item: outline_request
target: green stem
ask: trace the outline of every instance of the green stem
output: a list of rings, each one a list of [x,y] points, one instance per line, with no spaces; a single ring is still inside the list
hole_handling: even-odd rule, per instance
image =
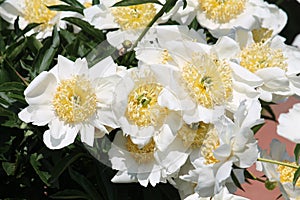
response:
[[[298,169],[299,166],[295,166],[294,164],[287,163],[274,160],[263,158],[259,158],[256,160],[263,162],[275,164],[285,166],[296,169]]]
[[[265,180],[262,179],[257,177],[252,173],[249,171],[248,172],[252,177],[253,179],[263,183],[265,183]]]
[[[138,42],[142,40],[142,39],[146,34],[152,26],[164,13],[168,8],[168,7],[173,1],[176,2],[176,0],[170,0],[165,3],[165,4],[160,10],[154,17],[143,31],[141,34],[132,46],[131,49],[131,50],[135,48],[137,46]]]

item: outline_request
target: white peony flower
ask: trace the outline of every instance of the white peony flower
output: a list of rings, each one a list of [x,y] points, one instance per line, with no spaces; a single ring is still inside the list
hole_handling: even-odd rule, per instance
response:
[[[300,59],[298,50],[296,48],[292,48],[284,44],[284,38],[277,36],[266,40],[264,39],[257,41],[255,35],[251,32],[241,29],[236,29],[235,41],[227,37],[224,43],[224,49],[229,48],[236,51],[235,54],[231,55],[232,60],[238,64],[236,65],[232,65],[233,75],[237,87],[246,88],[248,89],[244,90],[244,95],[252,90],[253,96],[257,91],[261,99],[268,102],[273,101],[278,101],[292,95],[296,92],[291,89],[290,81],[293,77],[295,78]],[[298,82],[297,77],[294,81],[297,87]]]
[[[58,56],[58,64],[48,72],[45,71],[40,74],[32,81],[24,92],[25,98],[29,105],[19,113],[19,118],[27,123],[32,122],[34,125],[43,126],[48,124],[49,128],[44,134],[44,142],[49,148],[54,149],[62,148],[74,142],[78,132],[80,132],[81,140],[91,146],[93,145],[95,128],[101,130],[102,134],[108,133],[104,125],[114,128],[116,128],[117,124],[113,117],[110,106],[113,99],[113,91],[117,82],[119,81],[119,76],[116,75],[116,66],[111,58],[109,57],[101,61],[89,69],[85,59],[78,59],[73,62],[62,56]]]
[[[293,177],[296,169],[291,167],[280,165],[264,162],[257,162],[257,169],[262,170],[267,177],[271,184],[279,184],[280,189],[284,198],[290,200],[297,200],[300,195],[300,180],[297,181],[295,187],[293,185]],[[274,139],[270,146],[270,156],[264,151],[261,152],[261,157],[264,158],[283,162],[290,165],[297,167],[297,165],[293,157],[290,157],[286,151],[286,145],[275,139]]]
[[[228,59],[226,60],[227,55],[230,54],[230,49],[225,49],[221,54],[219,47],[190,41],[170,41],[164,42],[162,41],[164,49],[153,47],[155,48],[143,48],[139,46],[137,49],[136,58],[147,64],[160,63],[173,66],[178,69],[174,72],[174,84],[170,88],[175,91],[179,99],[180,99],[183,111],[183,120],[188,124],[197,123],[202,120],[205,123],[209,123],[215,120],[224,113],[225,105],[232,99],[232,73],[230,67],[231,63]],[[162,69],[161,69],[162,74],[168,73]]]
[[[115,0],[102,0],[99,5],[95,5],[84,10],[84,15],[86,20],[97,28],[101,30],[106,29],[110,29],[119,28],[122,30],[137,30],[145,28],[159,11],[162,7],[160,4],[150,3],[128,6],[111,7],[119,1]],[[182,1],[178,1],[173,9],[169,13],[162,16],[157,22],[158,23],[162,22],[166,22],[175,11],[182,5]],[[163,4],[166,2],[163,0],[159,1]]]
[[[150,183],[153,187],[160,182],[166,182],[170,178],[177,175],[176,174],[180,167],[187,161],[188,155],[179,140],[174,140],[167,148],[162,151],[157,147],[155,140],[151,137],[150,141],[141,148],[137,145],[133,143],[129,136],[125,136],[120,132],[118,132],[115,137],[113,142],[111,148],[108,153],[113,168],[120,171],[113,177],[112,182],[124,183],[133,182],[139,182],[141,185],[146,187]]]
[[[278,121],[279,123],[277,127],[277,134],[295,143],[300,143],[300,138],[299,134],[300,126],[299,122],[300,116],[300,103],[297,103],[290,109],[288,113],[283,113],[279,115]]]
[[[127,75],[124,76],[117,86],[115,93],[116,93],[114,102],[112,106],[116,117],[124,134],[129,135],[134,143],[142,147],[149,142],[150,138],[154,137],[156,143],[160,149],[166,148],[174,139],[177,131],[181,126],[181,106],[176,96],[169,88],[172,83],[172,69],[169,69],[169,73],[160,73],[160,70],[167,67],[158,65],[149,67],[145,66],[140,66],[137,68],[133,68],[128,71]]]
[[[57,25],[57,28],[66,28],[66,22],[60,19],[66,17],[75,16],[79,18],[80,14],[74,12],[70,12],[52,11],[46,7],[49,6],[59,5],[64,4],[58,0],[5,0],[0,6],[0,15],[9,23],[13,24],[19,15],[19,25],[21,29],[24,29],[28,24],[33,23],[40,23],[40,25],[27,33],[29,35],[36,33],[36,37],[39,39],[45,38],[51,35],[54,26]]]
[[[195,193],[191,195],[184,199],[185,200],[248,200],[247,198],[231,194],[229,192],[227,189],[228,188],[223,188],[219,193],[212,197],[200,197],[199,194]]]
[[[123,41],[128,40],[134,43],[142,32],[148,25],[163,6],[154,3],[150,3],[128,6],[111,7],[119,1],[115,0],[103,0],[99,5],[95,5],[89,8],[84,9],[84,14],[86,22],[87,21],[92,25],[101,30],[108,29],[119,29],[117,30],[108,32],[107,37],[108,42],[113,46],[118,47],[122,44]],[[158,19],[155,24],[163,23],[167,21],[182,5],[182,0],[178,0],[173,8]],[[165,2],[164,0],[159,0],[163,5]]]
[[[189,24],[193,18],[188,16],[190,12],[192,17],[196,14],[197,19],[200,25],[208,29],[213,36],[218,37],[226,35],[230,33],[233,28],[237,27],[241,27],[250,30],[254,29],[259,27],[269,29],[276,34],[280,32],[285,25],[287,21],[287,17],[286,13],[273,4],[269,4],[262,0],[229,0],[225,1],[211,0],[188,0],[187,6],[186,10],[179,10],[173,18],[177,21],[182,23]]]
[[[261,107],[258,101],[254,101],[250,102],[242,102],[238,110],[234,115],[234,122],[226,117],[222,117],[219,121],[215,122],[215,129],[208,134],[207,135],[202,144],[199,155],[194,155],[191,157],[192,163],[196,169],[190,170],[188,174],[180,177],[184,180],[196,183],[195,191],[202,197],[208,197],[216,194],[227,184],[232,182],[230,175],[231,174],[233,165],[243,168],[248,168],[256,161],[258,154],[257,142],[254,137],[251,127],[261,123],[260,114]]]

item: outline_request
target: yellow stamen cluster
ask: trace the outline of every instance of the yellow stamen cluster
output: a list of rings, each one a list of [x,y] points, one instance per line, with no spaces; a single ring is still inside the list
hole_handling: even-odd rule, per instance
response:
[[[258,28],[260,29],[256,29],[252,30],[253,40],[257,43],[261,42],[263,43],[267,40],[271,38],[273,33],[273,30],[272,30],[265,28]]]
[[[188,63],[183,67],[182,78],[185,85],[191,96],[195,102],[207,108],[212,108],[215,106],[224,104],[231,96],[232,92],[232,82],[231,71],[227,63],[225,62],[211,59],[208,55],[202,55],[201,59],[193,61],[193,63]]]
[[[183,143],[186,147],[191,147],[192,149],[199,148],[202,146],[204,139],[205,141],[206,136],[208,133],[212,128],[212,126],[203,122],[200,122],[195,124],[189,125],[186,124],[182,126],[182,127],[178,132],[178,136],[182,139]]]
[[[291,183],[293,182],[293,178],[296,170],[295,168],[287,167],[289,166],[278,165],[277,170],[279,172],[280,176],[280,182],[283,183],[289,182]],[[283,161],[286,163],[294,165],[296,168],[297,166],[297,165],[294,161],[293,163],[288,161]],[[300,179],[298,179],[297,183],[296,181],[296,186],[300,187]]]
[[[162,61],[160,62],[163,64],[167,64],[168,62],[173,60],[167,49],[165,49],[162,51],[161,58]]]
[[[237,16],[244,12],[246,4],[246,0],[199,0],[199,4],[200,8],[203,12],[205,12],[207,18],[214,21],[218,23],[227,23],[231,20],[237,18]]]
[[[278,67],[284,70],[286,70],[287,66],[286,60],[281,49],[271,49],[267,43],[258,42],[260,43],[254,43],[243,49],[240,55],[240,65],[244,67],[253,73],[260,69],[262,69],[272,67]]]
[[[46,7],[49,6],[58,5],[60,1],[56,0],[25,0],[24,19],[30,23],[40,23],[42,28],[44,29],[48,27],[51,20],[55,17],[57,13],[56,11],[52,11]]]
[[[96,112],[96,108],[97,98],[93,88],[89,80],[88,80],[82,76],[74,76],[70,79],[62,80],[57,88],[52,101],[53,106],[57,116],[62,120],[68,123],[77,123],[82,122],[86,120],[90,117]]]
[[[136,161],[136,162],[140,164],[147,163],[153,160],[154,158],[155,143],[153,139],[153,137],[144,147],[140,148],[139,149],[138,145],[134,144],[130,138],[131,137],[127,137],[126,146],[127,149],[131,154]]]
[[[129,6],[115,7],[111,8],[111,12],[114,17],[116,23],[119,24],[121,29],[123,30],[127,30],[140,29],[144,28],[149,24],[156,14],[156,9],[153,3],[147,3],[145,4],[135,5]]]
[[[126,115],[130,120],[138,126],[145,127],[151,125],[156,127],[159,123],[163,123],[168,111],[167,108],[164,108],[158,105],[158,97],[163,88],[163,87],[158,84],[154,83],[147,84],[143,84],[135,89],[129,94]]]
[[[201,147],[201,154],[205,159],[205,163],[206,165],[218,163],[220,161],[216,159],[213,153],[214,150],[219,147],[220,143],[218,136],[216,132],[216,130],[215,130],[211,132],[207,136]]]
[[[84,2],[83,5],[85,8],[88,8],[92,6],[92,3],[88,2]]]

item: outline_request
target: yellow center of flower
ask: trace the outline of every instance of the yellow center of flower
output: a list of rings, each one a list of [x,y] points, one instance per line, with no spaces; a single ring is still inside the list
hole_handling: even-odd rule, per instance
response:
[[[237,18],[237,16],[241,14],[245,9],[246,1],[248,0],[199,0],[200,9],[205,12],[207,18],[214,21],[218,23],[226,23],[233,19]]]
[[[207,136],[203,142],[202,146],[201,147],[201,154],[205,159],[205,163],[206,165],[213,164],[220,162],[220,161],[216,159],[213,153],[214,150],[219,147],[220,143],[218,136],[216,132],[216,130],[213,131],[209,133],[211,134],[207,134]]]
[[[156,14],[156,9],[153,3],[147,3],[145,4],[144,4],[129,6],[115,7],[111,8],[111,12],[115,18],[115,22],[119,24],[122,30],[126,30],[141,29],[146,27],[154,17]]]
[[[240,60],[240,65],[244,67],[253,73],[260,69],[262,69],[270,67],[278,67],[284,70],[286,70],[287,66],[286,60],[281,49],[273,49],[269,47],[267,43],[258,42],[260,43],[254,43],[251,45],[243,49],[240,55],[241,61]]]
[[[199,122],[191,125],[186,125],[188,124],[183,125],[179,131],[178,132],[178,136],[182,139],[183,143],[186,147],[191,147],[192,149],[199,148],[201,147],[208,133],[212,127],[210,124],[207,124],[203,122]]]
[[[139,148],[138,145],[134,144],[130,138],[131,137],[127,137],[127,141],[125,145],[126,145],[127,150],[130,152],[133,157],[139,164],[146,163],[147,163],[153,160],[154,158],[155,143],[152,137],[151,139],[143,148]]]
[[[272,37],[273,31],[269,29],[265,28],[258,28],[260,29],[256,29],[252,30],[253,40],[257,43],[262,42],[262,43],[266,41],[267,40]]]
[[[283,183],[289,182],[292,183],[293,181],[294,174],[296,170],[297,169],[286,166],[278,165],[277,170],[279,172],[280,176],[280,182]],[[297,166],[297,165],[294,161],[293,163],[288,161],[283,161],[286,163],[294,165],[296,168]],[[300,179],[298,179],[297,183],[296,181],[296,186],[300,187]]]
[[[56,90],[52,103],[55,111],[58,117],[62,120],[68,123],[77,123],[82,122],[86,120],[90,117],[96,112],[96,108],[97,98],[93,88],[92,87],[90,82],[82,76],[74,76],[70,79],[62,80]]]
[[[52,11],[46,7],[49,6],[58,5],[59,1],[57,0],[25,0],[25,6],[24,15],[24,19],[30,23],[40,23],[43,29],[50,25],[50,21],[55,17],[57,13],[56,11]]]
[[[198,67],[197,65],[191,63],[187,63],[183,68],[182,77],[185,85],[191,96],[195,102],[207,108],[213,108],[214,106],[224,104],[232,94],[232,84],[231,71],[227,63],[225,62],[211,59],[207,56],[202,56],[200,60],[196,60],[192,63],[197,63]]]
[[[128,118],[138,126],[145,127],[151,125],[156,126],[160,123],[162,123],[167,114],[168,110],[160,106],[157,101],[159,95],[163,88],[163,87],[155,83],[150,83],[148,84],[144,84],[131,91],[128,98],[128,102],[126,114]]]
[[[84,2],[83,5],[85,8],[88,8],[92,6],[92,3],[88,2]]]

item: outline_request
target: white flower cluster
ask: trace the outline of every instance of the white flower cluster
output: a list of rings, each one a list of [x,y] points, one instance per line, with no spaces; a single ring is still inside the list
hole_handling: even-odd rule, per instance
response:
[[[124,183],[137,182],[144,186],[155,185],[161,182],[170,182],[180,191],[182,199],[246,199],[230,194],[236,190],[233,175],[242,182],[244,178],[242,171],[254,164],[259,156],[259,150],[252,128],[263,123],[261,116],[261,101],[270,102],[281,102],[293,95],[300,95],[300,49],[284,44],[285,39],[278,34],[286,24],[287,16],[279,7],[261,0],[187,0],[187,6],[183,9],[183,1],[177,1],[172,9],[160,17],[144,37],[135,44],[143,30],[158,13],[166,1],[160,0],[162,5],[151,3],[120,7],[112,7],[118,0],[103,0],[97,5],[81,1],[86,7],[82,15],[67,12],[49,11],[46,6],[59,4],[56,0],[22,0],[16,1],[8,0],[0,5],[1,16],[10,23],[18,16],[23,27],[30,23],[43,23],[37,28],[32,30],[41,38],[48,36],[55,23],[60,28],[64,28],[65,24],[61,19],[66,16],[80,17],[95,27],[106,32],[108,42],[117,48],[121,48],[125,41],[132,45],[138,62],[137,66],[129,69],[119,66],[109,56],[88,69],[86,58],[78,59],[74,62],[58,55],[57,65],[49,71],[40,73],[30,84],[24,93],[28,106],[19,113],[20,120],[40,126],[48,125],[49,129],[44,134],[44,142],[50,149],[59,149],[73,143],[79,132],[82,142],[92,146],[95,138],[102,137],[112,129],[119,128],[108,153],[113,168],[119,171],[111,181]],[[291,126],[299,126],[300,109],[298,104],[288,114],[280,115],[278,133],[298,143],[300,139],[297,128]],[[270,180],[280,182],[286,198],[295,196],[290,179],[282,179],[276,170],[266,174]],[[188,27],[192,22],[197,23],[207,31],[201,29],[195,30]],[[159,25],[169,20],[175,21],[178,25]],[[264,169],[274,168],[273,164],[260,166]],[[209,42],[212,35],[217,42]],[[30,12],[36,8],[39,12]]]

